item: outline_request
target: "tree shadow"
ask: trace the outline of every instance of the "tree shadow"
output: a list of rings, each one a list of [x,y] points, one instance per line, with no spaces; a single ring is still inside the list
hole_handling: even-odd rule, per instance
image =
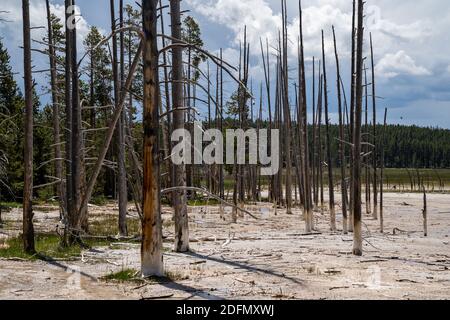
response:
[[[298,285],[304,285],[304,283],[298,279],[294,278],[270,269],[262,269],[258,267],[229,260],[216,258],[209,256],[202,255],[194,252],[189,252],[184,254],[195,258],[212,261],[228,265],[253,272],[257,272],[276,277],[288,280]]]

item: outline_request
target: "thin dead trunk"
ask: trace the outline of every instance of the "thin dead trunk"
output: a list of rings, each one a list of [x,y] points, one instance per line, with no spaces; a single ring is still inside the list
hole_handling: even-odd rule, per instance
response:
[[[314,221],[312,204],[310,172],[309,140],[308,125],[307,100],[306,87],[305,64],[304,52],[303,31],[302,6],[299,0],[299,78],[299,103],[301,115],[300,120],[302,129],[303,151],[302,163],[304,170],[303,186],[304,198],[304,205],[306,213],[309,232],[314,229]]]
[[[73,216],[72,206],[73,198],[72,169],[71,161],[72,159],[72,134],[71,130],[72,126],[72,116],[71,103],[72,99],[71,86],[72,85],[71,80],[72,66],[71,62],[72,40],[72,34],[69,26],[69,22],[73,13],[69,9],[72,4],[72,0],[65,0],[65,11],[66,15],[65,17],[66,21],[65,30],[66,37],[65,38],[65,118],[65,149],[66,179],[66,207],[67,219],[64,223],[65,227],[62,245],[64,246],[68,245],[68,238],[70,234],[69,230]]]
[[[383,182],[384,178],[385,146],[384,148],[385,142],[385,135],[387,124],[387,108],[385,108],[384,120],[384,124],[383,131],[380,143],[381,149],[381,154],[380,175],[380,209],[380,232],[384,234],[384,202],[383,204],[384,198],[384,190],[383,186],[384,180]]]
[[[127,236],[127,226],[126,222],[127,210],[127,186],[126,179],[125,156],[124,125],[124,113],[122,110],[116,130],[117,147],[118,179],[118,191],[119,213],[118,226],[120,236]],[[115,109],[119,101],[123,85],[124,61],[124,52],[123,33],[120,34],[120,62],[118,59],[117,52],[118,48],[117,43],[115,9],[115,0],[110,0],[111,27],[112,29],[112,69],[113,73],[114,95]],[[120,28],[122,28],[123,22],[123,2],[121,0],[120,5]],[[119,62],[121,70],[119,79]]]
[[[25,106],[25,135],[24,158],[24,181],[23,204],[23,247],[25,252],[31,254],[35,253],[34,233],[32,200],[33,196],[33,84],[32,75],[30,23],[30,17],[29,0],[22,0],[23,26],[24,69]]]
[[[362,112],[362,97],[363,91],[362,82],[363,78],[362,74],[363,68],[363,40],[364,0],[358,0],[358,25],[357,38],[356,71],[356,85],[355,90],[356,94],[355,115],[355,121],[353,137],[353,159],[353,192],[354,228],[354,233],[353,254],[359,256],[363,254],[362,242],[361,201],[361,134]]]
[[[53,127],[55,160],[55,177],[60,181],[56,186],[57,195],[60,203],[61,217],[65,217],[65,197],[63,173],[63,168],[60,133],[60,126],[59,122],[60,118],[59,105],[59,98],[57,92],[58,89],[57,84],[57,76],[56,51],[53,44],[53,28],[51,20],[50,1],[46,0],[47,19],[48,27],[48,47],[50,63],[50,70],[51,90],[53,114]]]
[[[181,47],[177,46],[172,51],[172,101],[174,110],[173,119],[173,126],[174,130],[183,130],[185,118],[184,106],[183,77],[183,63],[182,58],[183,52]],[[180,252],[184,252],[189,251],[189,231],[187,207],[187,195],[186,190],[180,188],[173,194],[173,198],[175,214],[175,251]],[[181,39],[181,35],[180,0],[170,0],[172,37],[175,39]],[[184,187],[187,185],[186,180],[186,164],[174,165],[174,175],[175,181],[174,185],[178,187]]]
[[[345,148],[345,142],[344,123],[342,105],[341,91],[340,74],[340,65],[337,47],[334,25],[332,28],[336,62],[337,78],[337,92],[338,102],[339,124],[339,132],[340,136],[339,149],[340,162],[341,176],[341,196],[343,219],[343,233],[348,234],[347,199],[346,171]]]
[[[333,172],[331,152],[331,138],[329,130],[330,130],[330,123],[328,101],[328,93],[326,67],[325,47],[324,40],[324,33],[322,29],[322,62],[323,68],[324,102],[325,111],[326,131],[327,157],[328,178],[329,196],[330,225],[332,232],[336,231],[336,219],[335,210],[334,191]]]
[[[378,179],[377,175],[378,149],[377,132],[376,97],[375,72],[374,54],[373,47],[372,39],[372,35],[370,32],[370,42],[371,58],[372,80],[372,94],[373,116],[373,139],[374,143],[373,150],[373,206],[373,218],[376,219],[378,218],[378,184],[377,179]]]
[[[72,217],[70,226],[72,234],[77,234],[80,229],[82,220],[81,217],[86,213],[80,210],[81,200],[82,170],[81,166],[82,162],[82,141],[81,118],[81,113],[78,70],[77,49],[77,31],[75,22],[71,29],[71,44],[72,90],[72,125],[71,129],[72,145],[71,163],[72,183],[72,195],[71,217]],[[72,5],[75,5],[75,1],[72,0]]]
[[[357,9],[356,4],[356,0],[353,0],[352,28],[352,37],[351,70],[351,83],[350,106],[350,121],[349,125],[350,129],[350,141],[353,141],[354,127],[355,118],[354,120],[355,113],[355,90],[356,68],[356,15]],[[353,189],[354,183],[353,170],[350,170],[350,198],[349,205],[350,203],[349,226],[349,231],[353,232],[354,227],[353,214],[353,203],[354,203],[353,199],[354,193]],[[350,150],[350,168],[353,168],[353,160],[354,156],[353,154],[354,150],[352,147]]]

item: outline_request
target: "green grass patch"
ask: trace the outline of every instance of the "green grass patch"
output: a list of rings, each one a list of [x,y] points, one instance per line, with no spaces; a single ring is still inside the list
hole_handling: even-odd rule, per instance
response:
[[[109,216],[98,218],[99,217],[89,219],[89,234],[97,236],[113,236],[119,234],[118,223],[118,216],[107,215]],[[141,234],[141,223],[140,219],[134,218],[127,218],[127,227],[129,235],[136,235]]]
[[[185,280],[189,278],[178,273],[169,271],[165,273],[165,276],[161,277],[154,277],[142,278],[140,271],[130,268],[125,268],[120,271],[111,273],[105,276],[100,278],[101,280],[108,281],[118,282],[123,283],[127,282],[134,283],[143,283],[147,282],[152,283],[165,283]]]
[[[120,283],[127,282],[140,282],[144,280],[140,279],[139,280],[139,276],[140,272],[134,269],[128,268],[127,269],[123,269],[119,272],[111,273],[101,278],[102,280],[109,281],[122,282]]]
[[[8,239],[2,243],[0,243],[0,258],[16,258],[34,260],[51,258],[58,259],[64,259],[79,258],[82,250],[80,246],[61,247],[60,242],[60,238],[58,235],[46,234],[39,234],[35,236],[35,244],[36,254],[30,255],[23,251],[23,242],[21,237],[12,238]]]

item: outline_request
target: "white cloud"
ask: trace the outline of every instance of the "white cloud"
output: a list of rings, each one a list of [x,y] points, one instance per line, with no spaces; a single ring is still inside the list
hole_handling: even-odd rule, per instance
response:
[[[20,46],[22,42],[22,12],[21,1],[13,0],[2,0],[2,10],[8,11],[4,18],[10,21],[8,23],[0,24],[0,30],[2,30],[2,35],[6,29],[5,35],[15,46]],[[42,39],[46,34],[47,21],[45,1],[35,0],[30,0],[30,7],[31,27],[45,27],[32,30],[32,38],[38,40]],[[79,41],[79,47],[82,48],[82,42],[89,31],[89,25],[85,19],[81,16],[79,6],[76,7],[76,12],[78,16],[77,23],[77,30]],[[51,12],[59,17],[64,24],[65,19],[64,6],[59,4],[51,4]]]
[[[394,54],[386,54],[379,62],[376,67],[377,74],[382,76],[386,78],[393,78],[399,75],[405,75],[420,76],[431,75],[431,72],[424,67],[417,65],[413,58],[406,54],[406,51],[401,50]]]

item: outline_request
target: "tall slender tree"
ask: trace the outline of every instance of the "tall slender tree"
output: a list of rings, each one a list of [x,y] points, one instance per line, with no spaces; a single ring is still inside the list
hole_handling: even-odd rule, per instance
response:
[[[364,15],[364,0],[358,0],[358,18],[356,56],[356,76],[355,91],[356,95],[355,112],[355,122],[353,136],[353,201],[354,223],[354,231],[353,254],[359,256],[363,255],[362,240],[362,224],[361,220],[362,216],[361,203],[361,136],[362,111],[363,79],[363,37],[364,29],[363,25]]]
[[[189,229],[187,207],[187,197],[186,190],[182,190],[186,185],[186,167],[184,163],[179,165],[174,165],[174,180],[175,187],[182,187],[173,193],[173,197],[175,216],[175,250],[178,252],[184,252],[189,251]],[[174,130],[184,130],[185,113],[184,108],[185,103],[183,87],[184,80],[183,73],[183,51],[181,46],[175,46],[172,51],[172,101],[174,110],[173,119],[173,126]],[[170,0],[171,18],[171,23],[173,43],[178,45],[182,37],[181,22],[181,11],[180,0]]]
[[[25,105],[25,135],[24,158],[24,181],[23,204],[23,240],[24,250],[26,253],[33,254],[35,250],[32,201],[33,195],[33,93],[33,89],[31,53],[31,37],[29,0],[22,0],[23,26],[24,70]]]
[[[143,124],[144,128],[143,163],[143,210],[142,233],[141,258],[141,271],[143,276],[162,276],[164,272],[163,267],[162,242],[161,203],[159,153],[159,140],[158,136],[159,126],[159,85],[158,62],[157,31],[157,10],[158,0],[142,0],[143,27],[144,37],[143,55],[144,75],[144,94],[143,101],[144,113]]]
[[[60,112],[59,108],[60,100],[58,94],[58,88],[57,83],[58,79],[57,72],[57,58],[54,43],[52,18],[49,0],[46,0],[47,21],[48,35],[48,52],[50,63],[50,71],[51,91],[53,114],[53,127],[54,147],[55,169],[55,176],[59,181],[56,188],[58,199],[59,197],[61,211],[63,216],[65,215],[65,196],[63,176],[63,162],[61,149],[60,124]]]
[[[345,150],[345,135],[343,114],[342,105],[340,74],[340,64],[336,40],[335,30],[334,25],[332,28],[336,62],[337,82],[338,114],[339,112],[339,135],[340,139],[339,146],[340,172],[341,170],[341,196],[343,220],[343,233],[348,234],[347,199],[346,169]]]
[[[323,88],[324,99],[325,115],[326,131],[327,159],[328,177],[329,199],[330,222],[330,226],[332,231],[336,231],[336,220],[335,209],[334,190],[333,171],[332,156],[331,145],[330,122],[329,112],[328,97],[327,77],[326,68],[325,44],[324,39],[324,32],[322,29],[322,55],[323,77],[323,82],[324,90]]]
[[[378,175],[377,165],[378,161],[378,149],[377,126],[377,117],[376,98],[375,69],[374,54],[372,38],[372,33],[370,33],[370,48],[371,52],[372,86],[372,95],[373,117],[373,162],[373,218],[376,219],[378,218],[378,181],[377,183]]]

